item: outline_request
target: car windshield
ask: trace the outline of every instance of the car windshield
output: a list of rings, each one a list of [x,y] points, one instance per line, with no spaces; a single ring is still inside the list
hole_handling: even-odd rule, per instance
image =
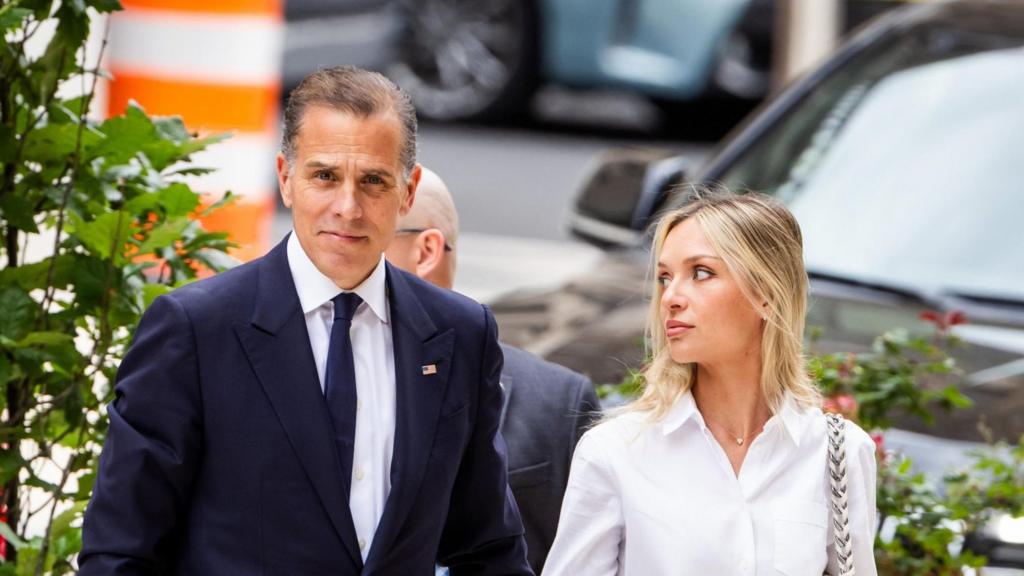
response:
[[[1024,39],[958,32],[948,27],[906,30],[878,43],[814,89],[804,100],[721,173],[707,175],[734,190],[751,189],[772,193],[785,200],[801,222],[808,268],[829,274],[907,286],[922,291],[1024,301]]]

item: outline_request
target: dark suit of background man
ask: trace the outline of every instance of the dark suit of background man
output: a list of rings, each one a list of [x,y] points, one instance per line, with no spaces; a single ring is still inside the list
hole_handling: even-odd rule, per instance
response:
[[[530,574],[519,515],[508,489],[504,445],[498,432],[503,399],[499,383],[502,358],[491,313],[478,303],[433,286],[386,264],[381,254],[393,236],[397,218],[412,207],[421,170],[415,161],[416,118],[408,97],[384,76],[345,66],[314,73],[291,94],[286,110],[283,152],[276,161],[283,203],[292,209],[294,232],[265,257],[159,298],[145,314],[118,375],[115,400],[109,407],[110,427],[84,526],[81,575],[166,574],[195,576],[300,575],[427,575],[438,561],[450,565],[454,574]]]
[[[598,400],[590,381],[584,376],[519,349],[502,344],[505,359],[501,380],[505,396],[501,431],[508,445],[510,484],[524,522],[530,564],[536,572],[540,572],[554,538],[573,452],[581,435],[598,415]],[[442,180],[427,168],[423,168],[415,205],[407,214],[399,218],[397,234],[385,254],[393,264],[437,285],[452,288],[456,268],[457,252],[458,217],[451,196]]]

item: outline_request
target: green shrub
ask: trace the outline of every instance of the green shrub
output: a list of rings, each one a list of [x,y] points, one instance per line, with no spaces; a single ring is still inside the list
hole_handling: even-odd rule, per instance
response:
[[[81,545],[80,518],[91,492],[97,456],[108,425],[102,408],[111,398],[116,370],[142,312],[155,297],[207,270],[218,271],[229,262],[226,235],[206,233],[195,219],[201,199],[182,179],[205,171],[188,166],[189,156],[222,137],[200,138],[188,133],[180,118],[150,118],[137,105],[103,122],[86,119],[99,74],[98,64],[86,62],[84,48],[91,15],[120,9],[116,0],[79,0],[56,3],[44,0],[12,0],[0,6],[0,29],[4,38],[0,53],[0,312],[0,482],[7,521],[0,524],[0,533],[8,542],[8,561],[0,565],[0,574],[73,573],[71,562]],[[29,57],[24,47],[47,20],[56,21],[56,30],[41,56]],[[68,86],[81,87],[83,96],[61,96]]]

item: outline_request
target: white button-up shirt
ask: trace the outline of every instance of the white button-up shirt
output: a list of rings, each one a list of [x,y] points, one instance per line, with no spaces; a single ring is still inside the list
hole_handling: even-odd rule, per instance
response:
[[[386,268],[383,257],[367,279],[352,290],[363,300],[352,319],[350,334],[353,352],[357,394],[357,409],[353,455],[353,467],[349,506],[364,561],[367,556],[391,488],[390,473],[393,452],[396,405],[396,386],[392,335],[386,289]],[[293,232],[287,243],[288,260],[305,320],[322,391],[330,336],[333,323],[333,298],[342,291],[335,283],[319,271],[304,251]]]
[[[827,424],[820,409],[801,411],[788,399],[749,447],[737,477],[726,455],[708,429],[690,393],[680,398],[661,422],[650,422],[645,414],[627,412],[586,432],[576,449],[556,535],[543,575],[630,576],[694,575],[756,575],[821,576],[828,563],[830,573],[837,573],[828,501]],[[846,443],[850,526],[853,540],[854,562],[858,576],[875,575],[873,541],[876,522],[874,442],[862,429],[847,421]]]

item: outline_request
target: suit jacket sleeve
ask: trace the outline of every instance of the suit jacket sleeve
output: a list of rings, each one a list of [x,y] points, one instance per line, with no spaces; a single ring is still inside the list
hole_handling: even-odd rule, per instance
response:
[[[507,481],[507,458],[505,442],[498,432],[503,396],[499,382],[503,360],[497,339],[497,328],[491,312],[484,307],[486,328],[484,349],[480,372],[483,378],[480,388],[474,429],[455,481],[449,512],[441,540],[438,561],[449,568],[451,576],[489,575],[532,575],[526,556],[526,547],[520,516]]]
[[[108,406],[109,430],[99,462],[98,473],[83,524],[83,549],[79,557],[81,576],[155,574],[164,571],[166,552],[179,530],[181,511],[185,509],[201,450],[201,408],[195,340],[192,325],[183,306],[172,295],[158,298],[142,318],[134,342],[119,369],[114,401]]]

